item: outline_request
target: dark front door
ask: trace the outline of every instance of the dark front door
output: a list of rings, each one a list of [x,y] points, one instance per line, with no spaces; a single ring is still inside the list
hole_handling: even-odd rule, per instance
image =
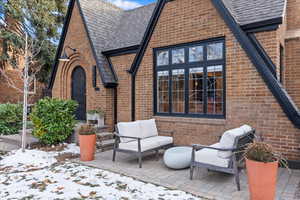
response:
[[[76,101],[77,101],[79,105],[78,106],[76,111],[75,114],[77,120],[86,120],[86,77],[85,72],[83,68],[79,66],[78,66],[73,70],[72,75],[72,85],[71,98]]]

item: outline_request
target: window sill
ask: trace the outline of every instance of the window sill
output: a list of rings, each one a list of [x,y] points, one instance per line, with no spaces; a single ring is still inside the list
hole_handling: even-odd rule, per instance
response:
[[[174,116],[166,116],[154,115],[154,118],[159,121],[162,122],[178,123],[189,124],[206,125],[218,125],[222,126],[226,124],[226,119],[224,118],[208,118],[200,117],[202,118],[196,117],[198,118],[194,117],[180,116],[182,117]]]

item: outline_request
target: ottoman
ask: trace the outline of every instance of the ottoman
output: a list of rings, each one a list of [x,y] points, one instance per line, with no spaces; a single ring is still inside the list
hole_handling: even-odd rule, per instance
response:
[[[190,166],[191,159],[192,147],[184,146],[180,146],[176,147],[173,147],[165,151],[163,159],[166,166],[173,169],[182,169],[186,168]]]

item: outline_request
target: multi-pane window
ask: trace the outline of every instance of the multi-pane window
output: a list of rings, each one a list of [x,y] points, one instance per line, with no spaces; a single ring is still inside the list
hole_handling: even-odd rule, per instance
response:
[[[204,113],[203,104],[204,106],[204,84],[203,86],[204,80],[204,74],[203,67],[198,67],[196,68],[190,68],[189,71],[189,113],[193,113],[195,114],[200,113]]]
[[[168,65],[169,63],[169,52],[167,51],[158,51],[157,54],[157,66],[159,66]]]
[[[173,47],[155,49],[155,82],[154,86],[155,92],[154,94],[155,114],[162,115],[209,117],[224,117],[225,113],[225,52],[224,39],[215,39],[204,42],[197,42],[190,44],[177,45]]]
[[[184,113],[185,99],[184,95],[185,93],[184,83],[185,81],[184,73],[184,69],[175,69],[173,70],[172,71],[172,92],[171,97],[172,95],[172,112],[177,113]]]
[[[169,71],[159,71],[157,74],[157,83],[158,87],[157,92],[157,98],[158,104],[157,102],[158,107],[157,110],[164,113],[169,112]]]

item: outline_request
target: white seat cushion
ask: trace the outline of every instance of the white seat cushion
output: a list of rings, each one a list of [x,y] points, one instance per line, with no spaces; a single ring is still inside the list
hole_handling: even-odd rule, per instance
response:
[[[142,138],[146,138],[156,136],[158,136],[158,131],[156,126],[155,119],[152,119],[148,120],[138,120],[138,122],[140,125],[141,132]]]
[[[216,166],[223,167],[228,167],[230,159],[224,158],[220,158],[218,155],[218,150],[208,149],[201,149],[195,153],[195,161],[199,162]],[[220,148],[220,143],[216,143],[212,145],[211,146],[211,147]]]
[[[141,142],[141,150],[142,152],[155,148],[165,145],[174,143],[173,142],[173,138],[172,137],[162,136],[155,136],[157,137],[153,137],[142,139]],[[121,149],[135,151],[137,152],[138,150],[138,142],[136,141],[130,141],[132,142],[123,143],[119,143],[119,148]]]
[[[119,134],[122,136],[140,137],[142,137],[141,133],[140,124],[137,122],[121,122],[117,124]],[[121,138],[121,141],[122,143],[127,142],[134,141],[134,139]]]

